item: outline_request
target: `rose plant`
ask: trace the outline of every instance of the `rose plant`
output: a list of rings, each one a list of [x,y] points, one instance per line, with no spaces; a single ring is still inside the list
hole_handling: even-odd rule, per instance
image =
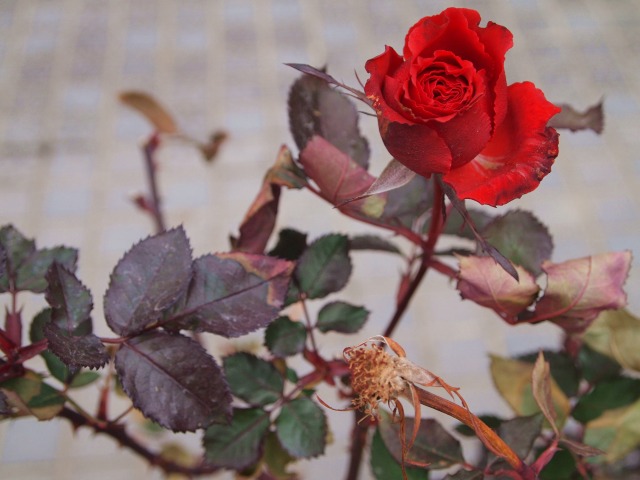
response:
[[[78,252],[70,247],[41,248],[10,224],[0,229],[0,292],[9,296],[4,328],[0,329],[0,415],[7,420],[29,415],[43,421],[57,418],[110,437],[167,474],[213,475],[226,468],[245,478],[294,479],[294,461],[323,455],[331,427],[326,417],[327,408],[354,411],[347,480],[359,478],[364,452],[368,450],[372,475],[377,479],[426,478],[432,474],[451,479],[501,478],[534,479],[607,477],[637,469],[640,446],[640,381],[629,373],[640,371],[637,343],[640,336],[640,320],[624,310],[627,298],[623,286],[631,265],[631,252],[612,252],[552,263],[553,241],[547,229],[532,213],[516,209],[500,214],[466,207],[465,199],[492,206],[504,204],[536,188],[558,154],[557,128],[602,130],[601,105],[582,114],[567,106],[555,107],[530,83],[506,85],[503,62],[513,38],[506,28],[492,23],[480,28],[480,16],[473,10],[453,8],[418,21],[408,32],[402,57],[390,48],[365,64],[370,75],[362,91],[339,83],[325,71],[295,64],[304,74],[292,85],[288,100],[290,127],[299,153],[283,145],[231,242],[230,252],[193,257],[184,227],[167,228],[156,178],[157,150],[177,136],[192,143],[211,161],[226,135],[220,131],[204,144],[183,135],[166,109],[144,92],[125,92],[120,100],[147,118],[154,129],[143,148],[150,193],[135,197],[135,204],[153,219],[156,233],[131,247],[114,267],[104,299],[104,319],[114,336],[100,337],[93,332],[91,292],[75,274]],[[553,322],[564,334],[560,348],[511,358],[491,357],[491,377],[515,416],[504,418],[474,412],[464,399],[465,388],[413,362],[393,336],[429,268],[453,281],[462,298],[491,310],[509,326]],[[326,332],[356,334],[367,321],[370,311],[345,300],[325,299],[343,290],[353,272],[352,256],[363,249],[395,255],[406,265],[390,300],[395,308],[382,335],[358,340],[345,339],[343,357],[320,349],[317,336]],[[302,189],[325,200],[344,215],[394,236],[330,233],[314,239],[290,227],[276,231],[278,209],[287,189]],[[374,110],[384,144],[395,158],[378,177],[368,172],[370,145],[360,133],[356,106],[336,85]],[[138,424],[131,412],[141,412],[146,426],[160,432],[199,432],[203,450],[198,456],[176,447],[171,439],[158,449],[130,430]],[[235,339],[258,330],[265,348],[226,352],[220,362],[205,347],[206,334]],[[24,291],[44,295],[48,307],[31,319],[26,343],[19,299]],[[90,410],[74,400],[74,390],[96,384],[97,406]],[[475,436],[479,451],[472,457],[461,449],[460,436]],[[435,409],[456,420],[454,432],[428,416]],[[116,413],[110,396],[125,393],[130,407]],[[332,400],[315,394],[322,383],[335,389]],[[438,240],[445,235],[454,247],[438,251]],[[46,372],[30,360],[42,356]],[[319,307],[313,316],[309,304]]]

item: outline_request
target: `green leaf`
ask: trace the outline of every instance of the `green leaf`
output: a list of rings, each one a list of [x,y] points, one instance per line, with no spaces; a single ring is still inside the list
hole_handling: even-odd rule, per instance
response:
[[[304,349],[307,333],[306,327],[300,322],[291,321],[288,316],[282,316],[273,321],[267,328],[265,332],[265,344],[272,354],[278,357],[286,357],[299,353]]]
[[[179,227],[148,238],[133,246],[117,264],[111,275],[109,286],[104,298],[104,310],[107,323],[113,331],[122,336],[129,336],[143,331],[146,327],[159,321],[163,315],[186,291],[192,275],[192,265],[190,245],[183,228]]]
[[[222,371],[212,357],[195,340],[179,335],[172,335],[158,330],[124,341],[115,357],[115,366],[121,381],[123,389],[132,400],[135,407],[141,410],[144,415],[166,428],[176,431],[192,431],[206,427],[215,422],[227,422],[231,412],[231,396]]]
[[[20,267],[35,251],[35,242],[25,237],[16,229],[10,224],[0,228],[0,244],[3,248],[4,254],[4,258],[2,272],[3,273],[0,277],[0,293],[9,291],[9,277],[15,277],[17,271]]]
[[[34,241],[26,238],[12,226],[8,225],[0,229],[0,292],[7,291],[9,286],[9,277],[13,278],[14,288],[18,291],[30,291],[36,293],[43,293],[47,286],[45,275],[55,261],[71,271],[75,271],[77,260],[77,249],[60,246],[49,249],[36,250]]]
[[[172,327],[214,333],[228,338],[237,337],[267,326],[277,317],[284,302],[294,265],[289,261],[277,259],[273,257],[236,252],[226,254],[206,255],[197,259],[193,265],[194,273],[185,303],[166,322]]]
[[[55,417],[62,409],[66,401],[59,391],[43,382],[41,377],[33,372],[27,371],[24,376],[11,379],[2,383],[1,387],[8,399],[9,403],[15,407],[24,414],[30,414],[34,416],[39,420],[49,420]]]
[[[316,457],[324,452],[326,442],[327,424],[324,413],[320,407],[307,397],[300,397],[284,405],[276,421],[276,433],[280,442],[286,451],[295,458],[305,458]]]
[[[556,452],[553,457],[540,473],[539,479],[544,480],[565,480],[575,478],[583,478],[577,476],[576,465],[575,459],[569,450],[563,450],[561,449]]]
[[[530,212],[519,210],[514,210],[496,218],[482,230],[482,236],[506,257],[514,263],[523,267],[535,276],[541,275],[542,271],[541,264],[546,260],[550,260],[553,249],[553,242],[547,228]]]
[[[624,309],[602,312],[583,336],[585,343],[594,350],[616,360],[623,367],[640,372],[640,337],[640,319]]]
[[[294,272],[294,277],[300,292],[305,294],[310,299],[321,298],[340,290],[345,286],[351,273],[352,267],[348,252],[348,237],[338,234],[329,234],[314,241],[305,251],[300,258]]]
[[[240,352],[223,358],[223,367],[226,378],[232,393],[252,406],[262,406],[273,403],[280,399],[284,386],[284,379],[274,365],[249,353]]]
[[[472,240],[476,238],[468,223],[464,221],[462,214],[454,208],[447,216],[443,231],[444,234],[453,235]],[[468,208],[467,212],[477,230],[482,231],[496,216],[488,213],[482,210]]]
[[[584,343],[578,355],[578,362],[581,368],[584,379],[591,383],[597,383],[605,379],[615,377],[619,374],[622,366],[612,358],[593,349]]]
[[[72,380],[73,376],[68,367],[54,354],[50,350],[45,350],[40,354],[44,359],[48,369],[52,376],[61,382],[67,384]],[[46,308],[37,314],[31,322],[30,331],[30,339],[33,344],[45,338],[44,332],[43,330],[45,325],[51,321],[51,308]]]
[[[101,376],[98,372],[90,371],[80,371],[73,379],[69,384],[69,388],[80,388],[89,385],[94,382],[98,380]]]
[[[293,261],[299,258],[307,247],[307,234],[299,232],[293,229],[282,229],[279,233],[278,241],[276,245],[269,253],[269,255],[284,259]]]
[[[354,306],[342,301],[336,301],[324,305],[318,314],[317,328],[322,332],[334,331],[344,333],[354,333],[360,330],[368,318],[369,312],[364,307]]]
[[[264,442],[264,453],[263,458],[268,468],[270,474],[277,480],[295,480],[299,477],[294,473],[289,473],[287,470],[287,466],[296,460],[285,451],[273,432],[269,432]]]
[[[343,152],[351,157],[366,170],[370,153],[367,140],[360,133],[358,126],[359,115],[354,104],[342,93],[328,85],[326,81],[307,75],[302,75],[291,87],[288,100],[290,130],[299,149],[303,150],[314,135],[319,135]]]
[[[47,287],[47,280],[45,277],[51,266],[55,263],[60,265],[69,271],[75,271],[78,253],[76,249],[61,246],[50,249],[44,249],[35,251],[21,266],[17,271],[16,286],[18,290],[26,290],[37,293],[43,293]]]
[[[588,423],[585,429],[584,443],[600,449],[606,452],[604,458],[608,463],[612,463],[622,459],[630,452],[640,445],[640,399],[633,404],[614,410],[610,410],[606,412],[598,418]]]
[[[378,480],[383,480],[398,479],[402,478],[402,470],[400,465],[389,451],[383,441],[378,429],[377,428],[372,438],[371,447],[370,463],[373,476]],[[408,480],[424,480],[428,478],[429,474],[428,470],[409,466],[406,470]]]
[[[626,406],[640,399],[640,379],[636,379],[625,377],[620,377],[603,381],[599,383],[590,391],[579,399],[573,410],[572,415],[574,418],[582,423],[587,423],[599,417],[607,410],[611,410]]]
[[[458,440],[450,434],[434,419],[421,419],[418,433],[413,446],[408,453],[408,460],[420,463],[429,463],[429,469],[435,469],[446,468],[456,464],[464,462],[461,446]],[[393,422],[391,414],[381,410],[380,422],[378,428],[386,446],[397,461],[401,462],[400,422]],[[405,428],[406,442],[409,442],[412,433],[414,419],[405,417]]]
[[[207,460],[212,464],[219,467],[241,470],[253,465],[260,459],[264,438],[267,433],[270,424],[269,413],[259,409],[234,409],[232,421],[229,425],[212,425],[204,432],[203,443]]]

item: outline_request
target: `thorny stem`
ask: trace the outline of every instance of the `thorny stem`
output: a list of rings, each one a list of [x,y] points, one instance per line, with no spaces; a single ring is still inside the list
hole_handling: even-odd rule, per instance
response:
[[[162,233],[166,228],[161,206],[161,202],[158,190],[157,177],[156,173],[157,167],[154,156],[159,144],[159,138],[157,133],[154,133],[145,144],[143,148],[147,178],[149,186],[151,198],[151,208],[150,213],[154,219],[156,233]]]
[[[436,244],[441,232],[444,223],[443,212],[443,206],[444,198],[442,189],[439,182],[434,182],[434,201],[432,209],[432,216],[427,239],[424,245],[421,261],[419,268],[406,291],[398,303],[396,310],[383,335],[390,338],[399,321],[405,312],[413,296],[429,268]]]
[[[410,302],[431,265],[436,243],[442,231],[444,224],[444,194],[440,182],[434,181],[434,200],[432,208],[432,216],[427,239],[419,242],[423,247],[422,255],[419,268],[398,303],[395,311],[383,335],[390,338],[394,330],[408,307]],[[367,426],[358,424],[357,417],[353,428],[351,454],[347,480],[357,480],[362,457],[362,452],[365,446]]]
[[[102,433],[112,438],[121,445],[129,449],[146,460],[151,465],[158,467],[166,473],[179,473],[190,477],[192,476],[210,474],[218,471],[218,468],[203,462],[193,466],[185,466],[169,460],[145,447],[127,433],[123,425],[111,423],[96,422],[90,419],[65,406],[58,416],[65,418],[71,422],[74,428],[85,427],[91,428],[96,433]]]

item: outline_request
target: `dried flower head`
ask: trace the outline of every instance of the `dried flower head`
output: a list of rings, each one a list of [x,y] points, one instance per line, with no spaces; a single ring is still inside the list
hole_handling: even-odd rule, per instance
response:
[[[401,393],[407,388],[407,382],[399,373],[397,366],[399,357],[393,356],[388,353],[378,344],[370,344],[366,342],[357,346],[345,349],[344,354],[345,359],[351,372],[351,385],[355,396],[352,402],[354,407],[361,410],[368,415],[377,416],[378,404],[382,402],[389,405],[398,398]]]

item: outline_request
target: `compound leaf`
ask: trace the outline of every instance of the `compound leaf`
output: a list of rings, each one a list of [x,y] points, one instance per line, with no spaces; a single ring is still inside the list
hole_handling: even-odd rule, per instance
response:
[[[229,338],[241,336],[266,326],[276,318],[284,302],[293,268],[293,263],[273,257],[236,252],[227,254],[208,255],[198,258],[194,263],[194,274],[187,296],[185,305],[177,312],[169,322],[171,326],[213,333]]]

